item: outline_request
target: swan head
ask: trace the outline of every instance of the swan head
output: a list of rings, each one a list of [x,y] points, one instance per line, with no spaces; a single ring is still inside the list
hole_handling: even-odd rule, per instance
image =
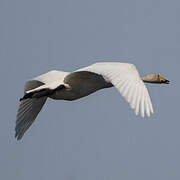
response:
[[[143,81],[147,83],[151,83],[164,84],[169,84],[170,82],[170,81],[162,77],[161,75],[157,74],[153,73],[155,74],[151,74],[146,76],[142,78]]]

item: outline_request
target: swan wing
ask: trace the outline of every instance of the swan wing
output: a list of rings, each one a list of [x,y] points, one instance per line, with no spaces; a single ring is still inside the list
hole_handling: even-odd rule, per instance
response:
[[[78,71],[88,71],[96,73],[103,76],[105,80],[112,83],[126,100],[130,105],[132,109],[134,109],[135,112],[137,116],[138,115],[140,111],[142,117],[144,117],[146,112],[147,117],[148,115],[149,117],[152,112],[153,114],[153,108],[149,94],[147,89],[138,72],[136,68],[133,64],[113,62],[105,63],[97,63],[87,67],[77,70]]]
[[[47,99],[47,97],[40,97],[38,98],[32,98],[22,99],[20,102],[19,108],[17,114],[15,132],[15,136],[19,141],[23,136],[24,134],[31,125],[35,120],[38,114],[42,108]],[[61,71],[53,70],[46,73],[36,77],[34,79],[27,81],[25,85],[24,92],[26,94],[34,92],[37,92],[46,93],[46,91],[55,89],[63,84],[64,77],[68,74],[70,73]],[[41,91],[44,90],[44,92]]]
[[[24,134],[34,121],[46,101],[47,97],[43,97],[39,98],[25,99],[21,101],[19,106],[16,119],[15,136],[18,139],[16,140],[20,140],[23,136]],[[43,86],[44,83],[41,82],[36,80],[31,80],[26,82],[24,90],[26,92],[30,90],[38,87]]]

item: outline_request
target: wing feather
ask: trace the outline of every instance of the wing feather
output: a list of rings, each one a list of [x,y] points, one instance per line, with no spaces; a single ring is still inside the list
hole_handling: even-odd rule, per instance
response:
[[[134,86],[134,89],[132,97],[131,108],[135,110],[136,106],[136,101],[138,97],[138,87],[136,83]]]
[[[20,140],[26,131],[34,121],[44,104],[47,98],[45,97],[41,97],[43,98],[38,98],[28,99],[22,100],[20,106],[19,104],[19,109],[17,115],[16,125],[15,130],[16,131],[15,136],[19,140]]]
[[[142,88],[142,92],[141,96],[140,105],[141,115],[144,119],[145,112],[146,110],[144,106],[145,104],[144,99],[145,101],[145,97],[143,96],[145,96],[145,92],[144,88]]]
[[[154,112],[151,100],[148,92],[147,91],[148,100],[147,100],[150,108],[150,112],[153,113],[154,113]]]
[[[124,91],[125,91],[128,85],[128,83],[127,78],[124,83],[122,83],[124,84],[119,87],[119,91],[120,91],[123,97],[126,97],[124,95]]]
[[[137,97],[136,101],[135,105],[136,103],[135,112],[137,116],[139,114],[140,104],[141,93],[141,89],[138,88],[137,91],[138,89],[137,93]]]
[[[122,95],[125,97],[128,102],[129,103],[130,103],[129,96],[130,92],[132,89],[132,84],[129,82],[124,90],[123,92],[122,90]]]
[[[134,85],[131,85],[130,90],[129,88],[129,92],[127,96],[127,100],[130,104],[131,108],[132,107],[133,95],[135,89]]]
[[[146,114],[149,118],[150,114],[150,107],[148,101],[148,95],[146,90],[145,93],[145,100],[144,104],[145,103]]]
[[[20,122],[26,114],[29,110],[30,111],[33,105],[33,101],[31,101],[31,99],[28,100],[32,103],[30,103],[27,105],[25,106],[27,107],[23,107],[23,106],[19,108],[19,109],[17,116],[17,122]],[[23,104],[22,102],[21,104]]]

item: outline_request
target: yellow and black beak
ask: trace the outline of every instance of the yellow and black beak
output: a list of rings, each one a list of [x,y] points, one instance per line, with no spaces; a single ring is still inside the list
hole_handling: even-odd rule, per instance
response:
[[[170,81],[166,79],[161,76],[159,76],[160,78],[160,83],[167,84],[171,83],[170,82]]]

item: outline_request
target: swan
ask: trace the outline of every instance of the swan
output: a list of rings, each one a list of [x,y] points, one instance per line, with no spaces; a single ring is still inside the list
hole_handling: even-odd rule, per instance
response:
[[[144,83],[169,84],[169,81],[158,74],[151,74],[141,78],[134,64],[115,62],[99,62],[72,72],[65,72],[61,71],[53,70],[29,80],[25,83],[24,96],[20,99],[20,103],[17,115],[15,131],[15,139],[20,140],[26,131],[31,125],[34,121],[47,99],[47,98],[51,98],[57,100],[66,100],[70,101],[78,99],[93,93],[98,90],[105,88],[115,87],[127,101],[134,110],[136,115],[138,115],[140,111],[142,117],[146,115],[149,116],[154,112],[150,97],[147,89]]]

